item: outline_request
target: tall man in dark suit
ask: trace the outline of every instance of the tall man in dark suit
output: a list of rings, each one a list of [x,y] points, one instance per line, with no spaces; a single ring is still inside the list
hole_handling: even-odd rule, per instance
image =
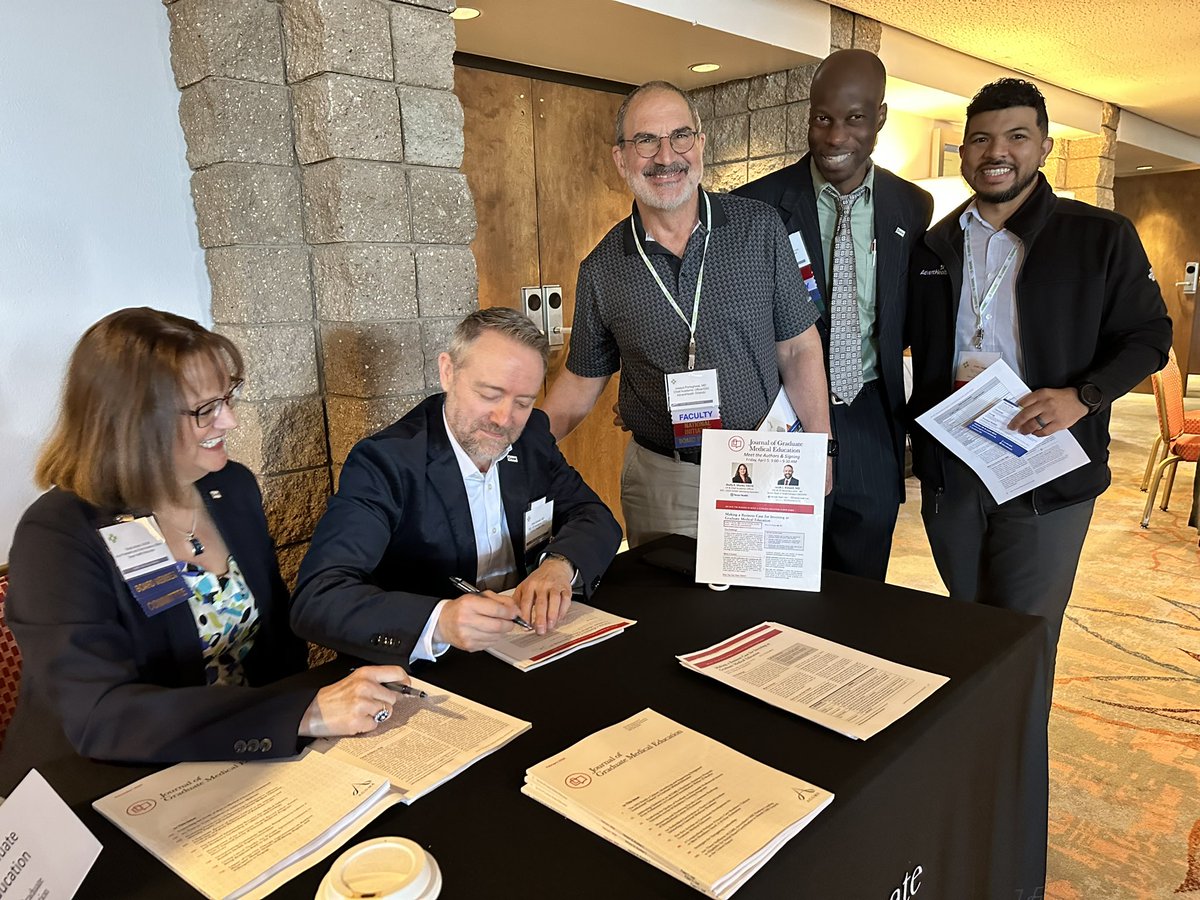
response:
[[[566,613],[574,589],[590,595],[617,550],[622,533],[611,513],[560,454],[543,412],[532,407],[544,380],[548,343],[528,319],[511,309],[496,308],[474,312],[458,325],[449,350],[438,357],[443,393],[428,398],[387,429],[361,441],[350,454],[301,568],[291,616],[293,628],[302,637],[372,661],[435,659],[451,645],[471,652],[494,644],[512,629],[518,615],[543,634]],[[451,586],[450,577],[464,578],[483,590],[467,594]],[[495,593],[516,586],[511,598]]]
[[[884,66],[875,55],[863,50],[841,50],[830,55],[819,67],[812,82],[808,136],[809,151],[800,161],[734,191],[774,206],[782,217],[810,292],[823,314],[819,324],[826,351],[831,391],[831,426],[838,453],[834,461],[834,488],[826,503],[824,567],[882,581],[886,575],[893,530],[904,493],[904,385],[902,356],[909,256],[931,221],[933,199],[922,190],[872,163],[871,154],[886,117]]]

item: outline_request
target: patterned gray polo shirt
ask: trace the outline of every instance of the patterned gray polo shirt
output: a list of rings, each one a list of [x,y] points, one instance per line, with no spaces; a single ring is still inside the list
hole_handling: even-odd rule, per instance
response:
[[[781,221],[774,209],[760,202],[726,194],[709,194],[712,216],[692,233],[681,261],[657,242],[647,241],[635,205],[632,218],[647,255],[689,322],[707,233],[711,226],[696,333],[696,369],[716,368],[718,375],[720,410],[724,429],[756,429],[781,387],[775,344],[799,335],[818,320],[819,313],[807,295]],[[688,328],[665,299],[636,249],[628,217],[614,226],[580,265],[568,368],[581,377],[603,377],[621,371],[619,398],[621,416],[639,444],[657,452],[671,454],[673,437],[663,375],[687,370]],[[682,458],[695,459],[696,453],[684,453]]]

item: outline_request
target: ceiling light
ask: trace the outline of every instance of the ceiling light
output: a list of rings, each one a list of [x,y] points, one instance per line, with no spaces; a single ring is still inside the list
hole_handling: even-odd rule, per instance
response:
[[[1140,165],[1136,167],[1136,171],[1147,171],[1153,169],[1153,165]]]
[[[475,8],[462,6],[463,7],[457,7],[450,13],[450,17],[455,20],[463,21],[476,18],[481,15],[481,11]]]
[[[706,62],[702,63],[697,63],[688,66],[689,70],[695,73],[702,74],[714,72],[720,69],[720,65],[716,63]]]

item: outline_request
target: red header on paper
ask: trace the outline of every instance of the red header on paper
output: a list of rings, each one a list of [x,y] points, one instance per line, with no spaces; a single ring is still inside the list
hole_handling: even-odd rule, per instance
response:
[[[716,509],[725,509],[741,511],[753,511],[776,512],[795,514],[809,515],[814,513],[814,505],[808,504],[764,503],[747,501],[717,500]]]

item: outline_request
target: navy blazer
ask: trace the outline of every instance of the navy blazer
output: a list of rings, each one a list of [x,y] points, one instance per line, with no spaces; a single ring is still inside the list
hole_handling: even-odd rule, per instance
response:
[[[200,639],[189,604],[182,603],[148,618],[134,599],[97,532],[126,510],[100,510],[67,491],[51,489],[28,508],[16,530],[10,558],[10,584],[5,615],[23,653],[23,668],[18,705],[0,760],[0,793],[6,793],[33,766],[75,752],[87,757],[124,762],[167,763],[188,760],[248,759],[287,756],[299,751],[299,722],[317,689],[298,685],[265,686],[307,667],[306,647],[289,631],[286,596],[254,477],[245,467],[233,462],[196,483],[207,508],[252,591],[260,616],[259,630],[243,668],[251,687],[207,686]]]
[[[933,201],[929,193],[875,164],[873,200],[876,250],[876,330],[879,364],[890,414],[893,444],[903,479],[905,400],[903,369],[904,331],[908,292],[908,269],[911,252],[919,244],[932,219]],[[799,232],[807,248],[823,301],[820,331],[828,353],[828,283],[810,163],[811,153],[806,153],[799,161],[733,191],[737,194],[759,200],[777,209],[789,234]]]
[[[470,509],[461,471],[443,420],[444,393],[424,400],[392,426],[359,442],[349,455],[301,567],[292,609],[294,631],[307,639],[367,660],[405,664],[438,601],[460,594],[449,583],[450,575],[475,580],[478,560]],[[586,596],[596,589],[621,540],[621,529],[607,508],[563,457],[550,433],[547,416],[536,408],[507,457],[498,461],[503,506],[520,577],[532,571],[542,550],[549,549],[566,557],[578,568]],[[532,501],[545,497],[555,502],[551,543],[527,557],[524,551],[524,516]],[[377,633],[391,636],[390,647],[371,643]]]

